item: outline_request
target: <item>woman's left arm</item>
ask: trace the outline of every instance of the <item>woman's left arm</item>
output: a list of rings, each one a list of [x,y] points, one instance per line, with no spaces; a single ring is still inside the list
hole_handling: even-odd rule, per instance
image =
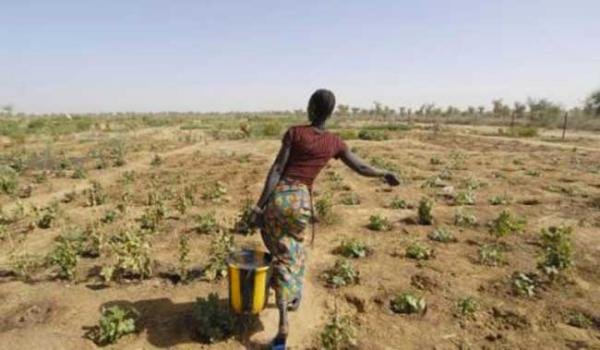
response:
[[[270,170],[266,179],[262,193],[256,205],[260,210],[264,209],[270,196],[274,190],[277,184],[280,180],[283,174],[290,152],[290,145],[288,142],[284,142],[281,147],[275,160]]]

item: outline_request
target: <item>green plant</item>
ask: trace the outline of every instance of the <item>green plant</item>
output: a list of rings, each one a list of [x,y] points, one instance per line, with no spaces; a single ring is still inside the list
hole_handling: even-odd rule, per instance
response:
[[[262,126],[262,136],[271,137],[275,137],[280,135],[281,134],[282,126],[278,121],[274,120],[269,120],[271,121],[265,122]]]
[[[456,304],[457,315],[465,317],[473,318],[479,307],[478,300],[471,296],[467,296],[458,300]]]
[[[426,302],[424,298],[411,293],[402,293],[390,301],[390,307],[393,312],[398,313],[407,314],[411,314],[415,313],[422,314],[426,312],[427,306]]]
[[[400,168],[394,163],[390,161],[384,159],[380,157],[372,157],[370,162],[374,167],[385,170],[395,173],[399,173],[400,172]]]
[[[205,200],[210,201],[214,203],[221,203],[224,199],[223,197],[227,194],[227,190],[224,184],[220,181],[216,181],[210,185],[208,185],[203,194],[201,199]]]
[[[150,163],[150,165],[156,167],[160,166],[163,162],[163,159],[159,156],[161,155],[155,154]]]
[[[45,265],[45,259],[38,255],[23,253],[16,255],[11,255],[9,258],[9,262],[12,270],[18,278],[22,279],[27,281],[31,279],[31,275]]]
[[[581,328],[585,329],[590,328],[594,325],[594,323],[593,319],[589,316],[581,312],[575,311],[569,313],[567,321],[568,324],[574,327]]]
[[[484,187],[486,184],[475,178],[471,177],[470,177],[463,181],[462,186],[464,188],[470,191],[476,190],[480,188],[480,187]]]
[[[115,263],[104,271],[103,277],[107,280],[113,279],[116,273],[118,278],[129,274],[143,279],[151,275],[151,264],[150,251],[151,245],[146,236],[143,232],[126,229],[118,235],[111,237],[109,244],[112,252],[116,257]]]
[[[37,219],[36,223],[39,228],[46,229],[50,228],[56,220],[58,216],[59,211],[58,202],[54,202],[47,206],[40,209],[34,207],[34,209]]]
[[[540,170],[534,169],[530,169],[525,172],[526,175],[534,177],[539,177],[541,173]]]
[[[434,253],[433,249],[426,246],[422,245],[417,242],[412,242],[406,249],[406,257],[413,259],[420,260],[427,260],[433,257]]]
[[[319,221],[330,225],[336,223],[339,218],[336,214],[333,209],[333,203],[331,195],[327,194],[318,198],[315,202],[314,208],[319,219]]]
[[[72,280],[75,276],[75,270],[79,261],[79,251],[80,249],[73,240],[65,239],[61,237],[58,241],[58,243],[52,252],[49,257],[51,263],[59,267],[60,269],[60,276],[69,280]]]
[[[17,191],[18,187],[18,173],[12,168],[4,165],[0,165],[0,193],[11,195]]]
[[[494,245],[485,245],[480,248],[478,252],[479,256],[479,263],[484,265],[491,266],[498,266],[507,263],[504,256],[503,251],[500,246]]]
[[[477,225],[477,218],[472,214],[463,210],[462,208],[458,208],[455,212],[454,220],[454,224],[458,226],[467,227],[471,227]]]
[[[409,205],[407,201],[403,199],[396,196],[396,197],[393,198],[389,206],[390,208],[395,209],[405,209],[409,207]]]
[[[333,267],[328,270],[324,273],[325,280],[328,286],[335,288],[359,283],[359,272],[355,270],[352,264],[348,260],[344,259],[337,259]]]
[[[115,342],[120,338],[128,334],[134,333],[136,330],[135,322],[139,315],[134,309],[121,307],[116,305],[111,307],[103,309],[96,332],[93,336],[93,340],[99,345],[111,344]]]
[[[426,198],[422,198],[419,203],[418,210],[418,223],[422,225],[431,225],[433,222],[433,217],[432,213],[433,203],[430,199]]]
[[[454,199],[454,204],[457,205],[474,205],[475,203],[475,195],[471,190],[467,190],[465,191],[461,191],[457,193]]]
[[[349,317],[340,315],[336,312],[325,326],[320,336],[322,348],[326,350],[332,350],[352,348],[357,345],[356,332],[356,328]]]
[[[517,295],[531,297],[535,296],[536,292],[536,288],[538,284],[536,280],[536,276],[533,274],[527,274],[520,272],[515,272],[512,276],[511,281],[512,279],[512,284],[513,290]]]
[[[348,192],[350,193],[345,193],[341,194],[340,199],[340,203],[346,205],[358,205],[361,203],[360,198],[358,194],[354,192]]]
[[[195,232],[202,234],[208,234],[212,233],[217,232],[219,226],[214,212],[210,211],[203,214],[198,215],[195,220],[197,224],[195,228]]]
[[[227,272],[227,260],[229,256],[234,250],[233,236],[228,232],[222,229],[217,231],[210,246],[209,255],[210,255],[209,260],[204,270],[204,277],[210,281],[226,276]]]
[[[387,140],[388,136],[386,132],[381,130],[361,129],[358,134],[358,138],[362,140],[380,141]]]
[[[342,241],[340,245],[336,250],[336,252],[347,258],[360,258],[364,257],[368,255],[370,251],[366,244],[355,239],[348,239]]]
[[[497,238],[503,237],[509,234],[521,233],[524,229],[526,222],[525,220],[514,216],[511,212],[507,210],[503,210],[496,219],[491,222],[489,226],[489,233],[493,236]]]
[[[442,161],[438,156],[434,156],[430,158],[430,164],[433,165],[440,165],[444,163]]]
[[[178,253],[178,264],[179,276],[181,281],[185,281],[188,276],[188,271],[187,266],[191,260],[189,257],[190,250],[189,245],[189,235],[182,233],[179,238]]]
[[[110,209],[105,211],[103,217],[99,220],[101,220],[101,222],[106,224],[114,222],[118,217],[118,212],[112,209]]]
[[[547,275],[553,279],[563,271],[567,269],[573,265],[573,257],[571,237],[572,233],[572,228],[563,226],[557,227],[554,226],[542,229],[541,234],[541,244],[544,251],[544,258],[537,266]]]
[[[452,233],[452,232],[445,228],[435,228],[428,236],[431,240],[439,242],[446,243],[456,242],[457,240],[453,234]]]
[[[96,181],[91,181],[91,187],[84,190],[84,194],[87,199],[87,204],[90,206],[96,206],[101,205],[105,203],[108,197],[100,183]]]
[[[217,293],[210,293],[207,298],[198,298],[193,306],[192,311],[193,326],[196,334],[200,341],[206,343],[214,343],[228,338],[233,335],[235,328],[235,318],[228,307],[221,304]]]
[[[489,203],[492,205],[506,205],[511,203],[512,202],[512,198],[506,194],[502,195],[498,195],[494,196],[489,199]]]
[[[251,200],[246,200],[243,204],[243,206],[240,211],[235,222],[234,227],[234,231],[241,234],[245,235],[249,235],[253,234],[256,230],[256,226],[253,221],[254,215],[252,209],[253,205]]]
[[[379,214],[376,214],[369,217],[369,223],[367,226],[370,230],[377,231],[389,231],[392,229],[392,225],[386,217]]]

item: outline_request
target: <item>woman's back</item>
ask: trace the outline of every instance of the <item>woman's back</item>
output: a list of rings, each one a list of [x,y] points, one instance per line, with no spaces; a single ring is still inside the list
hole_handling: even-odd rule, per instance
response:
[[[290,153],[283,175],[287,178],[300,181],[310,187],[319,173],[331,158],[339,158],[347,147],[340,137],[327,131],[319,130],[309,125],[293,126],[287,131],[282,142],[290,144]]]

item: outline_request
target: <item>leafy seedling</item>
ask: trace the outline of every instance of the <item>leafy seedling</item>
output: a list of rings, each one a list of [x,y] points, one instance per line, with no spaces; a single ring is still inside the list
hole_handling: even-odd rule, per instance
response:
[[[505,264],[506,262],[503,251],[500,246],[494,245],[485,245],[480,248],[478,252],[479,256],[479,263],[483,265],[492,266],[497,266]]]
[[[128,334],[134,333],[136,330],[136,319],[140,316],[134,309],[117,306],[113,306],[102,310],[102,315],[95,333],[92,335],[92,339],[99,345],[103,345],[115,343],[120,338]]]
[[[392,229],[392,225],[391,224],[387,218],[379,214],[374,215],[370,216],[369,220],[369,224],[367,226],[370,230],[377,231],[388,231]]]
[[[455,212],[454,220],[454,224],[457,226],[466,227],[472,227],[477,225],[477,218],[471,213],[466,211],[461,208],[458,208]]]
[[[227,260],[230,255],[234,250],[234,245],[233,236],[225,230],[220,229],[216,233],[211,244],[209,251],[209,259],[204,271],[204,276],[209,282],[226,276],[228,267]]]
[[[548,276],[552,279],[555,279],[561,272],[570,268],[573,264],[573,257],[571,236],[572,234],[572,228],[563,226],[557,227],[554,226],[542,229],[541,236],[541,244],[544,250],[544,258],[537,266]]]
[[[507,210],[503,210],[496,219],[492,221],[489,225],[489,233],[496,238],[500,238],[510,234],[515,234],[523,232],[526,222],[524,219],[517,217]]]
[[[407,314],[423,314],[426,312],[427,306],[426,302],[424,298],[411,293],[402,293],[390,301],[390,307],[392,311],[396,313]]]
[[[434,256],[434,250],[426,246],[422,245],[417,242],[412,242],[406,249],[406,257],[417,260],[428,260]]]
[[[320,336],[321,343],[323,350],[332,350],[352,348],[357,345],[356,332],[356,328],[351,319],[347,316],[343,316],[335,313],[325,326]]]
[[[201,342],[211,344],[228,338],[233,336],[235,329],[235,318],[230,309],[221,303],[216,293],[210,293],[207,298],[198,298],[193,306],[192,313],[193,325],[196,335]]]
[[[533,274],[527,274],[520,272],[515,272],[511,277],[513,290],[516,295],[522,296],[531,297],[535,296],[536,292],[536,287],[538,286],[537,277]]]
[[[344,259],[338,259],[335,263],[335,265],[324,273],[325,280],[329,287],[337,288],[359,283],[359,272],[355,270],[352,264],[348,260]]]
[[[475,298],[471,296],[467,296],[458,300],[456,304],[456,315],[463,317],[474,318],[475,314],[479,308],[479,302]]]
[[[215,217],[215,213],[213,211],[198,215],[196,218],[196,222],[197,224],[195,228],[195,232],[202,234],[209,234],[217,232],[219,226]]]
[[[433,222],[433,217],[432,213],[433,203],[430,199],[426,198],[422,198],[419,203],[418,212],[418,223],[422,225],[431,225]]]
[[[431,232],[428,236],[431,240],[443,243],[452,243],[457,241],[457,240],[450,230],[449,230],[445,228],[437,228]]]
[[[349,239],[347,240],[343,240],[339,247],[335,251],[346,258],[359,258],[366,257],[370,253],[370,249],[368,248],[366,244],[355,239]]]

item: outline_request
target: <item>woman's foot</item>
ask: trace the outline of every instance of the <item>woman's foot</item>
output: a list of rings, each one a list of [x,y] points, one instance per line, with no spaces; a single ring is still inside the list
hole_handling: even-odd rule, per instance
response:
[[[281,334],[281,333],[277,335],[273,341],[271,347],[272,350],[284,350],[286,349],[286,345],[287,335],[285,334]]]

